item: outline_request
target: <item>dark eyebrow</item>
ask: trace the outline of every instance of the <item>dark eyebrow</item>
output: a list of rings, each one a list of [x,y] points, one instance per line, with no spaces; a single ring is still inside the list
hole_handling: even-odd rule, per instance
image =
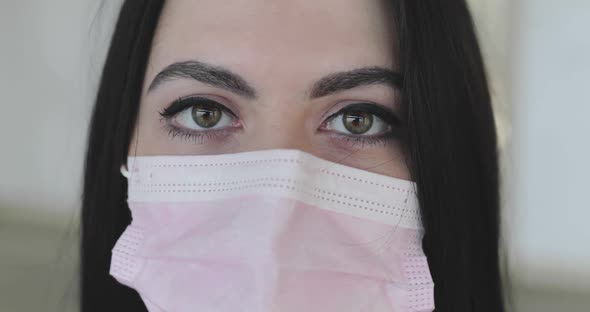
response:
[[[403,78],[402,74],[383,67],[374,66],[356,69],[349,71],[331,74],[321,79],[315,83],[311,89],[310,98],[318,98],[342,91],[362,86],[376,84],[387,84],[393,88],[400,89],[403,87]]]
[[[185,61],[171,64],[157,74],[148,88],[148,92],[152,91],[166,81],[176,78],[190,78],[211,86],[221,88],[251,99],[256,98],[256,93],[252,87],[240,76],[222,67],[208,64],[196,61]]]

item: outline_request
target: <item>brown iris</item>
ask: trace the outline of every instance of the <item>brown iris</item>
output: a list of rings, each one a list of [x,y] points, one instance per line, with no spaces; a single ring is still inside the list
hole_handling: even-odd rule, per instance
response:
[[[216,125],[220,121],[222,116],[222,112],[220,108],[210,105],[206,103],[200,103],[193,106],[192,111],[192,117],[195,122],[201,127],[206,128],[210,128]]]
[[[373,122],[373,115],[370,113],[359,111],[350,111],[343,114],[342,121],[346,129],[353,134],[362,134],[366,132],[371,129]]]

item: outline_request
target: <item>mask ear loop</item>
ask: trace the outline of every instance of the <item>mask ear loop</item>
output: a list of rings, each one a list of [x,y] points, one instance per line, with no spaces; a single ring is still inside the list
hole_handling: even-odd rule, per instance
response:
[[[135,131],[136,135],[135,137],[134,156],[132,165],[132,169],[130,173],[128,169],[127,163],[122,164],[120,168],[120,172],[123,176],[129,180],[131,176],[131,173],[132,172],[136,171],[135,160],[137,156],[138,139],[139,135],[139,128],[136,124]]]
[[[127,166],[126,164],[122,164],[120,168],[120,172],[122,176],[123,176],[129,180],[130,176],[130,172],[128,171]]]

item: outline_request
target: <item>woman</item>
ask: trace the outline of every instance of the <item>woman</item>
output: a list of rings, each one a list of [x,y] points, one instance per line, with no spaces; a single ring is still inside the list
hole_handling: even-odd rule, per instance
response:
[[[485,71],[466,1],[347,0],[249,1],[124,1],[107,57],[91,123],[86,165],[82,220],[82,311],[146,311],[225,311],[229,310],[390,311],[439,311],[503,311],[498,254],[499,205],[496,136]],[[247,185],[245,193],[209,198],[211,181],[230,179],[233,174],[244,178],[294,180],[302,183],[276,193],[263,189],[266,184]],[[363,202],[391,198],[393,210],[405,204],[402,215],[375,217],[372,208],[363,213],[334,211],[349,204],[357,192]],[[353,177],[340,186],[342,203],[330,205],[299,189],[333,187],[330,167],[339,175]],[[420,284],[408,278],[408,254],[398,246],[413,246],[418,260],[425,255]],[[276,156],[296,165],[248,167]],[[367,247],[373,239],[387,234],[388,239],[381,254]],[[309,210],[301,231],[294,230],[293,215]],[[418,224],[407,224],[415,190]],[[354,184],[362,180],[374,185],[395,185],[390,192]],[[327,272],[332,264],[334,269],[358,270],[347,277]],[[238,210],[227,207],[232,196],[243,199]],[[254,215],[265,227],[248,226],[247,217]],[[213,224],[226,224],[197,234],[193,230]],[[345,243],[364,252],[365,258],[343,247]],[[245,267],[240,259],[264,259],[266,267],[253,260]],[[134,222],[150,218],[149,225],[139,229]],[[327,249],[314,249],[325,236]],[[358,277],[372,275],[379,283]],[[199,196],[177,195],[199,191]],[[342,252],[340,260],[328,257]],[[154,174],[156,183],[145,184]],[[272,236],[267,246],[259,242]],[[299,238],[304,249],[296,247]],[[301,202],[315,209],[302,208]],[[205,207],[208,200],[215,209]],[[219,266],[225,260],[232,265]]]

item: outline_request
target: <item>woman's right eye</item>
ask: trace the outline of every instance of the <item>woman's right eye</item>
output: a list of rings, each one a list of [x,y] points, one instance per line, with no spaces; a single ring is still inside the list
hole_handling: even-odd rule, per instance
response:
[[[210,99],[201,97],[186,97],[178,100],[174,102],[159,115],[171,121],[172,125],[180,130],[187,130],[193,132],[201,132],[215,130],[219,130],[227,128],[240,126],[239,125],[237,116],[226,107],[219,103]]]

